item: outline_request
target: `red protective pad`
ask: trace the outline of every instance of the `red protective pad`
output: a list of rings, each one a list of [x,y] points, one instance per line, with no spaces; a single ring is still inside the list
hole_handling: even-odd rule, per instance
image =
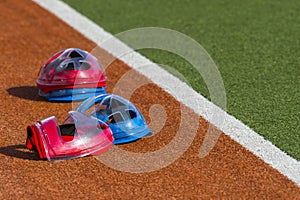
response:
[[[27,136],[26,145],[28,149],[36,149],[38,152],[41,159],[55,160],[62,159],[68,159],[80,157],[88,155],[98,155],[108,150],[112,145],[114,140],[110,128],[105,124],[98,125],[98,122],[82,113],[71,111],[70,113],[70,117],[75,124],[64,124],[58,127],[57,119],[53,116],[42,120],[27,128]]]
[[[46,93],[55,90],[65,89],[80,88],[90,88],[105,87],[107,78],[103,68],[95,57],[91,54],[87,52],[80,49],[74,48],[70,48],[58,52],[51,57],[45,64],[41,69],[36,82],[39,89]]]

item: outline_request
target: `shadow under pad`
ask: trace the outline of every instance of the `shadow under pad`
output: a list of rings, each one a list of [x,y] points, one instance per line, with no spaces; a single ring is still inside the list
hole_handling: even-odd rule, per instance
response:
[[[1,154],[12,157],[24,159],[29,160],[40,160],[37,152],[33,151],[31,151],[27,149],[25,144],[19,144],[17,145],[13,145],[4,147],[0,147],[0,154]]]
[[[14,87],[7,89],[7,91],[10,95],[24,99],[26,99],[36,101],[44,101],[46,100],[42,97],[38,95],[38,88],[35,86],[22,86],[18,87]]]

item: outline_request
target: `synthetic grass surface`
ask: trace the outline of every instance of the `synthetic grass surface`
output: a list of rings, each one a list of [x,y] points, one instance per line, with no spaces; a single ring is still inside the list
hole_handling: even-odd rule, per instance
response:
[[[154,26],[173,29],[183,33],[199,42],[208,52],[216,63],[221,74],[225,85],[227,98],[227,111],[242,121],[277,146],[298,160],[300,160],[300,78],[300,17],[299,13],[300,1],[292,0],[287,2],[274,0],[261,1],[257,0],[251,1],[243,1],[233,0],[208,2],[203,0],[179,1],[136,1],[132,0],[122,1],[63,0],[70,5],[97,23],[108,31],[114,34],[134,28]],[[209,94],[205,84],[200,77],[195,76],[190,65],[177,56],[157,50],[142,50],[141,53],[156,62],[170,66],[181,72],[195,90],[209,98]]]

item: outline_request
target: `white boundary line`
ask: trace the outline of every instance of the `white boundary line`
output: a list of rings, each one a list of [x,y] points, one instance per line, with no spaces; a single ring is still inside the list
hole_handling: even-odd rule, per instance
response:
[[[224,111],[193,90],[186,84],[146,58],[135,51],[134,52],[119,59],[127,64],[151,80],[156,84],[167,91],[179,101],[185,104],[218,128],[237,142],[267,163],[294,182],[300,187],[300,162],[291,157],[282,151],[237,119]],[[33,0],[38,4],[45,9],[54,14],[86,37],[97,44],[102,43],[108,39],[112,40],[112,35],[84,16],[63,2],[56,0]],[[114,46],[101,47],[114,56],[119,55],[115,50],[121,48],[126,50],[125,53],[132,49],[115,37],[113,40]],[[212,111],[221,113],[225,118],[224,122],[220,123],[219,120],[215,119]],[[168,88],[172,88],[176,85],[176,90],[170,91],[166,90]],[[140,67],[142,63],[144,67],[148,63],[152,68]],[[193,98],[193,102],[189,100]]]

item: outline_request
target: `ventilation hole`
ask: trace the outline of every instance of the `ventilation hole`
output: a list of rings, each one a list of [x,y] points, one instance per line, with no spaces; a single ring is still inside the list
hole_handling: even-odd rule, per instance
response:
[[[68,63],[65,67],[65,69],[66,71],[73,70],[75,69],[74,64],[75,63],[72,62]]]
[[[79,70],[88,70],[92,67],[91,66],[89,63],[85,62],[80,62],[80,65]]]
[[[112,108],[116,108],[124,106],[125,106],[127,105],[117,99],[113,98],[111,100],[111,106]]]
[[[121,114],[119,113],[114,113],[113,115],[109,116],[110,123],[115,123],[124,121],[124,120]]]
[[[66,142],[72,141],[74,137],[76,129],[75,125],[73,124],[61,124],[63,125],[59,125],[60,130],[61,134],[61,138]]]
[[[62,136],[74,136],[76,129],[75,124],[61,124],[63,125],[59,125],[59,126],[61,133]]]
[[[77,57],[82,58],[84,57],[76,51],[75,50],[71,52],[69,56],[71,58],[79,58]]]
[[[126,110],[126,114],[130,117],[130,119],[136,118],[137,116],[136,112],[135,112],[132,110]]]

